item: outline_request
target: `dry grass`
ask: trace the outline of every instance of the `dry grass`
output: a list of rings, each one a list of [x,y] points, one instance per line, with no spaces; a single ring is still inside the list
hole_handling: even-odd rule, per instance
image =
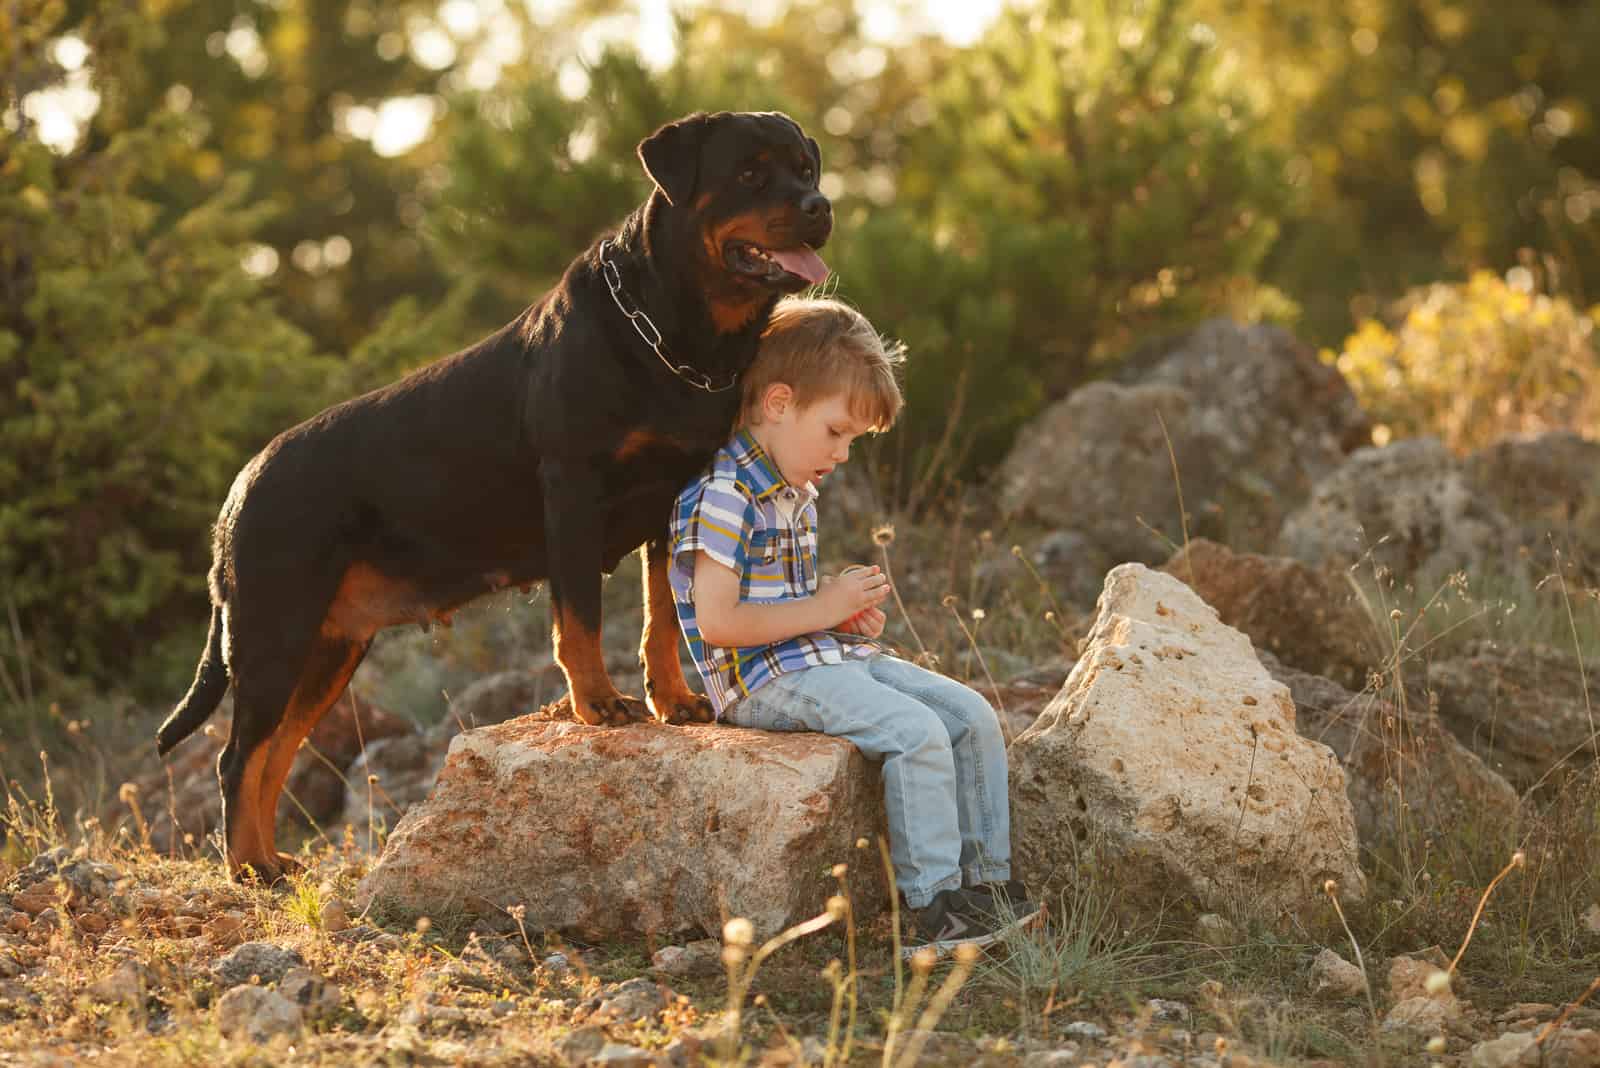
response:
[[[1022,1064],[1028,1052],[1073,1041],[1090,1064],[1147,1052],[1288,1065],[1325,1057],[1345,1062],[1424,1063],[1422,1049],[1374,1027],[1387,1006],[1381,980],[1388,956],[1436,945],[1456,953],[1455,984],[1482,1012],[1479,1037],[1493,1037],[1493,1013],[1516,1002],[1574,1003],[1600,970],[1600,936],[1585,917],[1600,898],[1600,778],[1589,769],[1515,812],[1463,812],[1452,825],[1427,832],[1401,822],[1391,839],[1362,843],[1370,896],[1347,917],[1350,942],[1375,982],[1373,1003],[1325,1004],[1312,1000],[1305,965],[1322,945],[1278,931],[1245,930],[1234,945],[1209,946],[1175,916],[1130,926],[1116,914],[1114,875],[1087,860],[1072,899],[1054,903],[1053,925],[980,960],[899,974],[889,918],[858,930],[841,873],[842,912],[770,949],[747,950],[730,978],[668,980],[681,998],[645,1024],[599,1024],[589,1003],[608,984],[649,973],[649,945],[567,945],[553,934],[438,915],[426,927],[368,916],[372,939],[354,943],[323,927],[324,905],[348,901],[370,859],[349,839],[307,846],[308,874],[278,892],[231,885],[205,841],[180,858],[155,857],[143,846],[134,807],[160,802],[124,796],[129,817],[115,834],[98,825],[157,717],[34,675],[24,685],[15,672],[4,708],[5,833],[0,879],[8,879],[38,853],[65,845],[120,872],[119,886],[98,920],[60,907],[61,926],[0,943],[22,974],[0,980],[0,1054],[20,1063],[50,1055],[105,1064],[561,1063],[563,1045],[599,1026],[608,1040],[657,1051],[688,1042],[719,1063],[908,1064]],[[977,525],[972,507],[951,502],[940,521],[900,525],[891,556],[907,618],[892,623],[888,638],[997,696],[1015,674],[1047,661],[1070,662],[1087,623],[1013,545],[1031,540],[1034,530]],[[1537,584],[1453,577],[1422,591],[1361,575],[1388,656],[1371,668],[1385,698],[1417,700],[1405,683],[1419,665],[1466,637],[1563,643],[1586,663],[1590,690],[1600,653],[1600,600],[1570,571]],[[454,631],[393,635],[363,671],[405,697],[384,699],[423,720],[437,719],[449,691],[482,672],[524,661],[547,648],[547,608],[540,594],[489,602],[463,614]],[[340,1011],[285,1046],[265,1050],[218,1034],[209,965],[234,942],[263,939],[294,948],[344,992]],[[639,575],[632,559],[605,586],[607,646],[624,662],[637,641]],[[891,554],[865,514],[831,526],[824,569]],[[130,959],[150,975],[148,996],[130,1005],[99,1000],[88,991]],[[1149,998],[1181,1000],[1192,1014],[1182,1025],[1157,1018]],[[1066,1031],[1073,1021],[1095,1021],[1112,1037],[1095,1043]],[[1574,1008],[1569,1023],[1592,1024],[1591,1009]],[[1462,1054],[1467,1038],[1451,1036],[1451,1054]],[[559,948],[572,967],[546,961]],[[1518,849],[1524,865],[1501,871]]]

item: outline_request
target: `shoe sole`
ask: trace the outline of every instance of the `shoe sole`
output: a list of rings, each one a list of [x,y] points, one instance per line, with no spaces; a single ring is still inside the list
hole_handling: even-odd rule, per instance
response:
[[[1002,941],[1006,934],[1014,930],[1029,930],[1039,925],[1045,916],[1046,909],[1038,907],[1031,912],[1015,919],[1000,930],[985,934],[902,946],[900,952],[900,959],[908,960],[922,949],[933,949],[938,957],[942,957],[962,944],[971,944],[981,949]]]

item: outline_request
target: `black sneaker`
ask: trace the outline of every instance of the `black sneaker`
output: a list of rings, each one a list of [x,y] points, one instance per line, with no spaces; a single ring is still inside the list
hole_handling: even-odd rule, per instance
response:
[[[967,897],[971,909],[989,918],[991,922],[1000,925],[1030,926],[1042,916],[1044,911],[1041,906],[1029,899],[1026,889],[1020,881],[1012,879],[1001,883],[986,883],[960,891]]]
[[[937,893],[926,908],[911,910],[911,921],[899,955],[906,960],[922,949],[933,949],[939,956],[963,943],[971,943],[981,948],[997,942],[1011,925],[997,922],[992,916],[986,916],[974,907],[969,894],[959,890],[945,890]]]

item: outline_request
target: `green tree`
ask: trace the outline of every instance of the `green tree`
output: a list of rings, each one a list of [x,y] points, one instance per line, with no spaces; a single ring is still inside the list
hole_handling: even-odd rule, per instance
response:
[[[1183,0],[1119,6],[1059,0],[1005,13],[980,44],[959,54],[930,88],[928,101],[909,100],[888,209],[861,205],[842,221],[839,262],[843,289],[910,343],[907,452],[921,468],[935,461],[967,474],[1000,458],[1020,424],[1045,403],[1104,370],[1133,338],[1229,309],[1270,247],[1290,200],[1278,153],[1265,146],[1251,102],[1220,63],[1213,33],[1195,25]],[[945,434],[955,394],[964,426],[954,437]]]
[[[1306,193],[1306,209],[1286,224],[1284,236],[1263,266],[1263,275],[1293,294],[1305,309],[1303,332],[1321,344],[1337,346],[1353,326],[1408,289],[1482,268],[1500,271],[1530,256],[1553,290],[1586,305],[1600,298],[1600,84],[1600,71],[1590,58],[1600,49],[1600,7],[1566,0],[1503,4],[1482,0],[1381,0],[1353,5],[1285,5],[1264,0],[1201,0],[1209,10],[1238,30],[1236,46],[1262,101],[1270,101],[1269,129],[1290,155],[1290,176]]]
[[[20,102],[61,75],[48,56],[65,18],[62,6],[32,4],[19,21],[0,23],[0,107],[18,126],[0,145],[0,594],[38,662],[64,673],[171,693],[192,666],[203,626],[210,524],[240,464],[279,430],[442,349],[461,298],[424,314],[404,303],[393,309],[348,360],[320,355],[310,336],[280,312],[267,280],[241,266],[264,255],[259,237],[279,208],[252,197],[249,174],[232,175],[184,211],[151,197],[192,160],[201,119],[167,107],[121,117],[63,154],[42,143]],[[106,102],[119,100],[129,68],[138,66],[160,28],[132,13],[109,9],[75,25],[91,49],[93,83]]]

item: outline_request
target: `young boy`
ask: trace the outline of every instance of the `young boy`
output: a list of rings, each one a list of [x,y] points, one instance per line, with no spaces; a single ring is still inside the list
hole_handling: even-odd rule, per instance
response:
[[[847,459],[854,438],[890,428],[903,403],[894,372],[901,350],[886,344],[862,315],[836,300],[787,299],[774,312],[755,362],[745,376],[741,426],[703,475],[680,494],[673,518],[671,584],[683,634],[719,717],[740,726],[782,731],[815,731],[848,739],[869,758],[882,759],[891,858],[897,883],[915,920],[903,951],[996,941],[1005,929],[1039,914],[1011,879],[1006,751],[998,719],[984,697],[952,680],[884,653],[873,640],[883,631],[888,582],[878,567],[851,568],[836,578],[817,575],[816,485]]]

